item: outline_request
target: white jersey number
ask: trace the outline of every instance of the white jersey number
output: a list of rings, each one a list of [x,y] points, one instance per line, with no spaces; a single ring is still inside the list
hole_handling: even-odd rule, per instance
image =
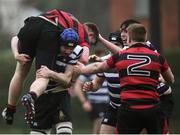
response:
[[[150,76],[150,71],[148,71],[144,69],[142,69],[143,67],[150,64],[151,62],[151,60],[149,56],[143,55],[127,55],[127,60],[132,60],[137,61],[136,63],[129,65],[127,69],[127,73],[128,75],[141,76]]]

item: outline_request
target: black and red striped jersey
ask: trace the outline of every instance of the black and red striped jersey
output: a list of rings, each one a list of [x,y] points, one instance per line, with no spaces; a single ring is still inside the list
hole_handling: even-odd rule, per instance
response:
[[[121,90],[120,97],[122,102],[126,103],[133,108],[139,109],[143,108],[147,108],[151,107],[159,101],[159,95],[157,92],[158,78],[160,74],[161,73],[165,71],[169,68],[169,66],[166,60],[158,53],[153,51],[146,45],[141,43],[138,43],[133,45],[129,48],[127,50],[121,51],[119,53],[112,56],[107,60],[107,64],[111,67],[115,67],[119,73],[120,78]]]
[[[46,13],[39,15],[42,16],[50,20],[56,24],[60,28],[73,28],[77,32],[79,37],[78,44],[83,47],[84,46],[90,47],[89,46],[89,42],[88,35],[82,23],[79,22],[72,14],[62,11],[61,11],[57,9],[53,9],[55,10],[47,11]]]

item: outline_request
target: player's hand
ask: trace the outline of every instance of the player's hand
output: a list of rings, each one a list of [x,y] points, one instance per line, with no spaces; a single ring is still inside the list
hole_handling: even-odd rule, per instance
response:
[[[16,61],[17,61],[21,64],[23,65],[30,61],[32,61],[32,60],[29,55],[25,54],[17,54],[15,57]]]
[[[47,67],[42,65],[40,69],[37,70],[36,75],[37,78],[49,78],[50,76],[50,74],[51,70]]]
[[[79,76],[82,72],[82,70],[84,66],[85,65],[80,62],[76,62],[78,63],[73,67],[73,73],[72,80],[70,80],[74,83]]]
[[[14,114],[16,112],[16,108],[14,107],[9,107],[7,106],[2,112],[2,116],[4,120],[5,120],[8,125],[12,125],[13,124]]]
[[[93,82],[91,81],[89,82],[85,82],[83,85],[82,89],[84,92],[91,91],[92,91],[93,86]]]
[[[84,64],[83,64],[79,62],[77,62],[77,63],[73,68],[73,75],[77,75],[76,76],[81,74],[84,67],[85,67]]]
[[[89,58],[89,62],[101,62],[102,61],[101,58],[94,54],[92,55],[90,55]]]
[[[92,110],[92,106],[89,101],[84,101],[86,102],[83,102],[82,106],[84,110],[84,111],[89,112]]]
[[[101,40],[103,38],[101,34],[99,32],[98,39]]]
[[[158,79],[159,82],[165,83],[165,81],[163,77],[162,76],[161,74]]]

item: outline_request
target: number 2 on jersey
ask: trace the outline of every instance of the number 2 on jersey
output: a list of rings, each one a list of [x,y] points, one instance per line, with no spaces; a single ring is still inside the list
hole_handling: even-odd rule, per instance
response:
[[[127,60],[134,60],[138,62],[132,64],[128,66],[127,70],[127,74],[129,75],[140,76],[150,76],[150,71],[143,69],[143,67],[149,65],[151,62],[151,60],[149,56],[145,55],[127,55]]]

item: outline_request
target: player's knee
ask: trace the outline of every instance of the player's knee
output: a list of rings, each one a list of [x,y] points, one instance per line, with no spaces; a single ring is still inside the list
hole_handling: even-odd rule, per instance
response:
[[[62,122],[57,124],[56,125],[56,133],[59,134],[72,134],[72,123],[70,122]]]
[[[37,129],[33,129],[30,133],[31,134],[50,134],[51,129],[41,130]]]

